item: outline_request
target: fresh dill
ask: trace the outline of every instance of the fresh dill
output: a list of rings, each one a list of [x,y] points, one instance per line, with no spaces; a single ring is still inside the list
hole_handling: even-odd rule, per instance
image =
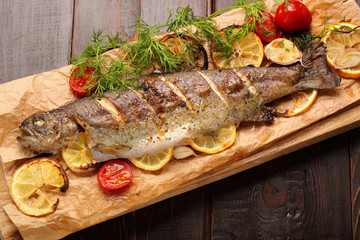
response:
[[[172,54],[167,46],[162,43],[158,40],[154,38],[155,35],[160,34],[160,29],[167,26],[167,24],[151,26],[139,17],[137,16],[138,20],[135,25],[135,26],[138,31],[139,37],[138,41],[134,42],[131,46],[130,50],[133,55],[133,60],[137,66],[144,70],[151,66],[150,65],[154,63],[164,68],[164,72],[174,72],[181,63],[181,57],[177,55]]]
[[[71,58],[69,62],[73,65],[72,74],[77,75],[85,76],[85,69],[91,69],[92,73],[92,78],[86,86],[87,89],[95,89],[93,95],[98,96],[102,95],[106,90],[112,90],[120,92],[124,89],[137,86],[136,81],[140,77],[141,73],[153,67],[160,69],[164,72],[173,72],[179,69],[185,62],[191,67],[196,66],[196,59],[199,54],[199,46],[205,43],[210,43],[228,59],[234,50],[232,44],[242,38],[255,29],[255,22],[261,21],[262,12],[265,8],[265,4],[263,0],[236,0],[232,6],[218,11],[207,17],[195,16],[192,9],[188,6],[186,7],[179,7],[174,14],[169,9],[169,17],[165,24],[151,26],[138,16],[134,26],[138,33],[138,40],[134,42],[124,41],[120,39],[118,34],[113,36],[107,35],[103,35],[101,30],[93,32],[92,36],[89,43],[81,54]],[[245,14],[245,23],[240,26],[232,26],[224,30],[225,36],[220,34],[221,32],[213,18],[228,10],[242,7]],[[161,33],[160,29],[165,29],[169,32],[174,32],[180,43],[180,50],[174,50],[174,46],[165,43],[155,36]],[[120,59],[114,59],[104,54],[107,50],[116,49],[123,55]],[[254,21],[249,21],[251,17]]]
[[[120,47],[120,46],[125,42],[120,39],[118,34],[111,36],[107,35],[103,35],[103,31],[101,30],[96,31],[94,30],[91,37],[90,41],[83,51],[80,55],[76,55],[71,58],[69,62],[72,64],[77,64],[89,59],[100,55],[108,50]]]

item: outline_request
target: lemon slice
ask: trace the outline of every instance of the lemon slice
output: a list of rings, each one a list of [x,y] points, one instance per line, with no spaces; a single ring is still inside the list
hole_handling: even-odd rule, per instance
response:
[[[213,46],[211,50],[211,55],[215,66],[220,69],[225,68],[231,68],[242,67],[250,65],[257,67],[261,65],[263,58],[264,54],[263,49],[263,45],[261,39],[253,32],[251,32],[243,38],[238,40],[231,44],[234,50],[228,59],[221,51],[217,51],[216,46]],[[226,35],[225,30],[221,30],[220,34],[223,39],[227,39]],[[236,27],[231,31],[239,31],[240,28]]]
[[[293,42],[287,39],[283,38],[278,38],[269,43],[265,48],[264,51],[266,58],[275,63],[282,65],[290,65],[300,60],[301,58],[301,53],[299,49],[295,46]]]
[[[179,71],[191,67],[195,67],[199,70],[200,69],[206,69],[208,65],[207,59],[207,55],[206,51],[202,45],[197,41],[193,38],[186,35],[180,37],[175,34],[169,34],[160,40],[163,44],[167,46],[173,55],[181,55],[185,53],[184,63],[180,65],[176,70]],[[156,68],[160,68],[160,66],[155,66]]]
[[[83,174],[91,172],[95,169],[96,169],[96,165],[92,163],[93,158],[92,157],[91,152],[86,143],[86,138],[83,132],[79,133],[79,137],[78,141],[74,142],[66,147],[62,149],[62,157],[67,165],[70,169],[72,171],[79,174]]]
[[[10,194],[17,207],[25,214],[33,216],[42,216],[54,212],[58,205],[59,199],[55,196],[57,192],[64,192],[68,189],[69,183],[68,178],[65,172],[62,168],[60,164],[53,160],[46,158],[39,158],[26,162],[17,169],[12,176],[10,183]]]
[[[283,112],[285,113],[281,116],[287,117],[291,117],[296,116],[308,110],[312,105],[317,97],[318,91],[315,89],[311,89],[303,91],[294,93],[278,100],[273,103],[272,106],[278,110],[276,111]]]
[[[325,35],[320,41],[324,42],[327,49],[327,60],[330,67],[339,73],[340,76],[347,78],[360,78],[360,25],[352,23],[345,22],[341,22],[329,26],[325,31]]]
[[[142,169],[151,171],[155,171],[160,169],[168,163],[172,157],[172,152],[173,154],[174,147],[169,147],[171,148],[166,149],[163,151],[158,153],[146,155],[142,157],[138,158],[129,158],[130,161],[137,167]]]
[[[236,128],[235,124],[232,124],[221,128],[215,132],[210,133],[196,138],[190,139],[186,139],[187,143],[196,150],[202,152],[210,154],[214,154],[222,151],[229,147],[235,142],[236,136]]]

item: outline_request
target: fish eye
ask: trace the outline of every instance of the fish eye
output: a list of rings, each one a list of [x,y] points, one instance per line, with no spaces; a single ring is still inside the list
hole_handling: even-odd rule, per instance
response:
[[[35,118],[33,121],[33,125],[38,128],[41,128],[44,124],[44,120],[41,118]]]

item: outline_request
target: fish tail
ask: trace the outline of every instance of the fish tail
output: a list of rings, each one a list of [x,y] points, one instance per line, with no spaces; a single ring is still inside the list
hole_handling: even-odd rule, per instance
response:
[[[308,51],[303,54],[302,60],[302,64],[304,68],[305,74],[305,78],[299,83],[298,87],[302,90],[311,88],[314,89],[330,89],[335,87],[340,84],[341,78],[338,74],[327,65],[326,48],[322,43],[314,43],[312,47],[308,49]]]

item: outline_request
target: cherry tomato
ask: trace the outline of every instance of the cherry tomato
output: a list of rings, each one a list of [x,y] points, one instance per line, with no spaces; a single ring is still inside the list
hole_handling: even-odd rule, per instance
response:
[[[255,31],[256,33],[262,40],[266,42],[270,42],[274,40],[275,39],[280,38],[282,34],[281,30],[277,25],[275,22],[274,18],[270,13],[263,11],[261,17],[262,21],[256,21],[256,27]],[[250,17],[250,22],[252,22],[254,18]]]
[[[97,176],[99,182],[102,187],[108,190],[117,190],[122,188],[129,184],[132,178],[132,173],[130,165],[126,162],[121,160],[111,160],[113,161],[106,162],[99,170]]]
[[[289,32],[294,32],[306,29],[309,29],[312,21],[312,17],[311,13],[307,7],[302,3],[298,1],[294,1],[290,0],[290,1],[286,3],[286,2],[282,3],[277,9],[275,16],[275,20],[279,27]]]
[[[80,70],[80,67],[79,67],[74,70],[74,71],[70,76],[69,83],[72,90],[80,96],[84,97],[85,96],[89,94],[89,92],[88,88],[85,87],[88,82],[92,80],[92,73],[96,70],[93,68],[88,68],[85,70],[84,71],[84,76],[83,76],[80,74],[76,75],[74,74]],[[90,92],[95,91],[92,88]]]

